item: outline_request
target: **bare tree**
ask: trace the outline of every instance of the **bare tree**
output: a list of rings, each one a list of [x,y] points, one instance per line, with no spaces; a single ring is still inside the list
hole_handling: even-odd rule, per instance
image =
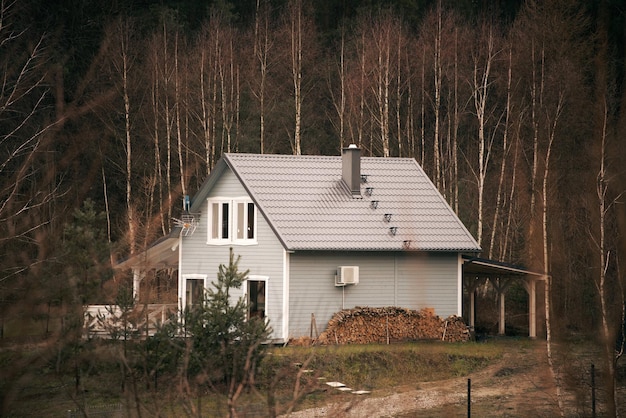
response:
[[[258,63],[258,77],[257,82],[251,89],[253,93],[259,102],[259,137],[260,153],[263,154],[266,148],[266,120],[268,93],[267,88],[269,73],[272,62],[271,57],[273,46],[273,41],[271,37],[270,22],[270,9],[269,0],[257,0],[256,5],[254,36],[254,55]]]
[[[391,64],[395,50],[392,44],[395,41],[391,35],[397,31],[398,23],[389,11],[384,11],[373,23],[371,29],[370,38],[373,44],[373,48],[375,55],[371,70],[373,75],[372,90],[375,102],[375,111],[370,114],[378,126],[378,135],[380,142],[381,153],[383,157],[390,157],[390,87],[393,76],[393,69]]]
[[[201,125],[204,152],[203,153],[207,176],[209,174],[215,162],[216,155],[216,128],[217,116],[216,112],[217,108],[217,86],[218,72],[216,66],[216,61],[218,42],[211,38],[218,38],[217,34],[212,30],[218,31],[210,24],[203,27],[196,46],[197,50],[196,53],[199,64],[198,72],[199,82],[199,87],[200,113],[196,115]]]
[[[436,7],[436,27],[434,39],[433,56],[433,67],[434,101],[433,106],[434,112],[433,157],[434,181],[436,186],[441,190],[442,175],[441,170],[441,103],[443,75],[442,54],[442,8],[441,1],[439,0]],[[480,235],[478,241],[480,242]]]
[[[620,195],[613,199],[609,197],[609,189],[610,179],[607,172],[606,159],[607,159],[606,146],[608,118],[608,106],[605,100],[601,136],[600,165],[597,175],[596,190],[598,202],[598,213],[599,235],[595,241],[600,261],[598,277],[596,281],[597,289],[600,301],[601,327],[602,341],[606,371],[606,387],[609,399],[608,411],[610,416],[617,416],[618,407],[617,400],[616,372],[615,368],[619,353],[615,349],[616,336],[614,322],[614,318],[621,317],[623,324],[623,313],[619,316],[612,312],[610,306],[613,294],[620,291],[620,288],[609,285],[608,277],[610,265],[616,262],[611,259],[616,257],[615,252],[611,250],[611,246],[608,241],[607,226],[610,222],[611,212]],[[620,292],[623,296],[623,288]],[[616,280],[621,283],[620,278]],[[622,301],[622,311],[624,306]]]
[[[233,125],[237,119],[240,90],[239,85],[239,65],[236,61],[234,43],[237,35],[232,27],[227,26],[222,29],[221,45],[218,50],[218,63],[220,95],[221,101],[222,129],[222,150],[226,152],[231,152],[234,150],[233,137]],[[217,25],[221,24],[221,20],[213,23]],[[224,145],[224,136],[226,142]]]
[[[291,44],[290,52],[293,89],[294,113],[294,125],[292,146],[294,155],[298,155],[302,154],[301,138],[303,93],[302,86],[303,58],[303,7],[302,0],[292,0],[289,5],[290,40]]]
[[[476,51],[473,57],[473,76],[472,80],[474,109],[477,122],[477,141],[478,151],[477,156],[478,164],[474,171],[477,184],[477,241],[481,246],[484,226],[484,212],[485,190],[488,168],[492,155],[493,147],[500,121],[490,107],[490,94],[492,87],[494,75],[492,73],[496,58],[499,53],[497,49],[495,35],[491,26],[484,24],[481,29],[481,40],[477,43],[484,46],[484,51]],[[495,121],[491,120],[496,117]]]
[[[498,188],[496,194],[496,203],[494,211],[488,254],[489,258],[493,258],[496,238],[496,231],[501,232],[497,230],[500,223],[500,219],[503,203],[504,186],[507,169],[506,165],[510,151],[509,147],[509,131],[512,102],[511,97],[512,93],[511,89],[512,81],[512,50],[509,48],[507,87],[504,127],[502,138],[502,156],[500,164],[500,173],[498,181]]]
[[[332,71],[329,77],[329,88],[333,103],[333,106],[337,115],[337,120],[332,120],[339,135],[338,150],[347,145],[345,141],[346,119],[347,72],[346,65],[346,50],[345,28],[342,24],[340,31],[339,61],[337,70],[337,74],[339,79],[339,94],[335,93],[335,89],[332,83],[333,75]]]
[[[32,212],[42,210],[57,197],[58,189],[54,182],[41,189],[37,183],[49,181],[48,175],[37,167],[48,131],[61,125],[65,116],[62,105],[58,107],[59,112],[56,120],[50,121],[52,111],[45,105],[50,96],[50,92],[46,82],[47,73],[44,65],[48,59],[45,49],[46,37],[34,35],[16,25],[20,18],[18,6],[14,2],[0,1],[0,68],[2,68],[2,81],[0,88],[0,245],[7,246],[12,242],[38,242],[31,238],[50,222],[50,218],[37,220],[38,216],[31,216]],[[5,263],[0,276],[0,289],[4,288],[3,282],[24,272],[32,265],[44,261],[38,258],[28,263],[14,262],[5,256]]]
[[[130,43],[131,29],[129,20],[124,19],[119,22],[120,46],[120,60],[119,64],[114,64],[122,79],[122,95],[124,106],[124,126],[125,140],[126,162],[126,203],[127,215],[128,239],[130,254],[134,253],[137,239],[136,222],[136,217],[134,205],[134,197],[132,193],[132,146],[130,96],[129,93],[129,77],[132,64],[130,54]]]
[[[111,86],[115,91],[116,95],[115,100],[110,103],[104,103],[98,114],[109,135],[119,141],[122,158],[114,162],[124,179],[124,202],[125,206],[124,223],[124,228],[126,232],[126,243],[130,254],[134,254],[140,245],[139,241],[140,207],[136,198],[136,177],[134,172],[136,143],[134,120],[137,111],[131,102],[134,92],[134,83],[133,79],[135,59],[134,31],[132,21],[128,18],[120,17],[114,21],[107,27],[105,39],[103,43],[103,51],[106,55],[106,64],[103,68],[111,82]]]
[[[161,84],[159,65],[159,59],[160,41],[155,34],[149,43],[147,50],[149,51],[148,64],[151,70],[150,97],[151,98],[152,118],[153,154],[154,155],[153,170],[149,193],[151,202],[150,207],[152,209],[152,201],[156,198],[158,205],[157,211],[161,233],[164,234],[167,232],[167,225],[164,214],[163,187],[163,174],[161,160],[160,129],[161,124],[160,115],[160,106]]]
[[[177,143],[177,149],[180,183],[180,187],[183,195],[186,194],[185,169],[185,164],[183,156],[183,142],[185,142],[182,133],[181,108],[183,105],[183,99],[181,96],[181,79],[184,77],[180,70],[181,62],[181,58],[179,42],[181,36],[179,32],[175,32],[174,51],[174,101],[175,119]]]
[[[552,278],[548,273],[550,270],[550,258],[548,228],[548,209],[549,187],[550,161],[559,121],[563,108],[563,95],[561,92],[553,115],[545,115],[550,119],[550,123],[548,137],[548,142],[545,151],[545,157],[542,181],[542,221],[541,219],[542,231],[543,265],[547,279],[544,290],[544,298],[546,306],[545,310],[546,314],[545,322],[546,326],[547,353],[550,369],[556,380],[557,400],[562,416],[564,412],[562,403],[561,386],[560,379],[556,373],[553,358],[552,347],[551,296]]]

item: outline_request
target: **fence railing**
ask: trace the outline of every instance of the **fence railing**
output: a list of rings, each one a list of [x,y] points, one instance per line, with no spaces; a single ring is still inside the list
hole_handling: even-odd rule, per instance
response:
[[[160,325],[165,324],[173,313],[174,315],[178,309],[177,304],[147,304],[145,305],[139,305],[130,311],[123,311],[118,305],[88,305],[84,307],[84,333],[86,337],[112,338],[116,335],[125,334],[129,336],[145,337],[154,335]]]
[[[125,416],[124,415],[121,403],[111,403],[113,404],[99,405],[90,405],[86,406],[83,410],[79,409],[69,410],[67,412],[67,418],[76,418],[88,416],[89,417],[121,418]]]

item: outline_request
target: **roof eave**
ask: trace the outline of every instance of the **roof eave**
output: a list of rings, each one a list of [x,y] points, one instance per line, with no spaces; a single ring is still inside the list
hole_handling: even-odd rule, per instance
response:
[[[228,167],[223,157],[217,163],[191,200],[190,213],[197,213],[201,211],[204,202],[209,193],[220,177],[221,175]]]
[[[223,159],[228,166],[235,175],[246,191],[249,197],[251,198],[257,209],[263,216],[266,220],[271,229],[285,250],[291,252],[295,250],[295,249],[289,246],[284,238],[276,227],[274,222],[264,209],[258,198],[255,195],[252,189],[238,171],[236,166],[233,161],[229,158],[231,154],[225,153]]]
[[[113,265],[113,269],[119,271],[138,268],[144,270],[162,267],[162,268],[175,267],[178,263],[178,258],[177,254],[173,254],[179,244],[181,228],[176,226],[169,234],[157,240],[144,250],[120,262]]]

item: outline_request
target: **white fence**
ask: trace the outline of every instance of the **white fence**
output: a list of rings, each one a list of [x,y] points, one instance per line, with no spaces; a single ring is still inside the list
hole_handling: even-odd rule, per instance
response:
[[[165,323],[171,315],[176,313],[177,309],[177,304],[149,304],[145,305],[138,305],[133,310],[124,312],[118,305],[88,305],[84,307],[84,333],[85,337],[93,337],[110,338],[122,336],[131,337],[144,337],[154,335],[159,326]]]

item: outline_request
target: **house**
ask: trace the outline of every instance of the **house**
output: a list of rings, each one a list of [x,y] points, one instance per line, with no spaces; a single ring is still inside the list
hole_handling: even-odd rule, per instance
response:
[[[342,156],[314,156],[225,154],[193,198],[185,203],[184,213],[171,233],[143,252],[117,265],[116,269],[133,269],[135,293],[147,270],[164,267],[178,270],[178,307],[193,304],[216,277],[219,265],[228,263],[230,248],[240,257],[239,270],[249,270],[248,277],[238,296],[248,299],[249,315],[267,318],[273,330],[272,339],[278,342],[312,334],[312,317],[320,333],[334,313],[345,308],[395,306],[413,309],[431,308],[440,317],[462,314],[464,275],[463,264],[471,264],[469,283],[478,284],[482,273],[490,277],[495,270],[514,275],[527,273],[476,258],[481,248],[416,161],[410,158],[361,157],[359,148],[353,145],[342,150]]]

